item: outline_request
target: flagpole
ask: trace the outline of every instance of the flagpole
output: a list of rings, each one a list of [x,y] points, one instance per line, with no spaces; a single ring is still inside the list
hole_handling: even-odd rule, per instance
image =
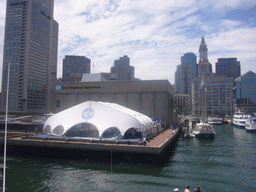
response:
[[[10,68],[10,61],[8,64],[8,70],[7,85],[6,100],[6,108],[5,123],[5,132],[4,147],[4,158],[3,173],[3,192],[5,191],[5,185],[6,169],[6,153],[7,137],[7,128],[8,112],[8,102],[9,84]]]

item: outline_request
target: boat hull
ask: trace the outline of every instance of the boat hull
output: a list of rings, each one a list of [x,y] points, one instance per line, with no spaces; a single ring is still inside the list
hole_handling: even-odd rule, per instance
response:
[[[196,138],[201,139],[214,139],[215,137],[215,132],[201,132],[201,131],[197,133],[195,132],[194,134]]]
[[[198,123],[200,124],[197,124],[195,130],[193,131],[193,135],[194,134],[196,138],[203,139],[214,139],[216,133],[213,127],[213,125],[206,124],[202,123]]]
[[[250,119],[246,121],[245,129],[249,132],[256,132],[256,119],[254,118],[252,119]]]

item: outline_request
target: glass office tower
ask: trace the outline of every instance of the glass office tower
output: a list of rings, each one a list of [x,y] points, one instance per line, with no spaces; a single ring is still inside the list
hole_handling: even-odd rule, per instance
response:
[[[53,12],[54,0],[7,0],[7,4],[5,30],[4,53],[3,62],[2,93],[2,108],[4,108],[6,103],[7,75],[8,63],[10,63],[9,105],[9,109],[12,111],[32,113],[31,112],[39,113],[48,112],[50,111],[53,97],[50,93],[54,86],[54,82],[56,81],[57,63],[58,31],[58,23],[53,18]]]

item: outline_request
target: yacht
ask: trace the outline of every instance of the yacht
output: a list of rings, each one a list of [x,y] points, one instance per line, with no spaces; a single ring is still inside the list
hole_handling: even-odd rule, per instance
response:
[[[195,130],[193,131],[193,135],[194,134],[196,138],[205,139],[214,139],[214,137],[216,133],[213,127],[214,126],[207,123],[199,122],[201,123],[196,124]]]
[[[244,114],[243,112],[239,111],[233,115],[233,121],[232,121],[234,125],[240,126],[241,127],[245,127],[246,123],[247,120],[251,118],[251,115]]]
[[[245,127],[247,131],[256,131],[256,117],[254,117],[246,120],[246,124]]]
[[[218,125],[222,124],[222,118],[221,118],[217,116],[211,116],[209,117],[208,118],[208,124],[214,125]]]

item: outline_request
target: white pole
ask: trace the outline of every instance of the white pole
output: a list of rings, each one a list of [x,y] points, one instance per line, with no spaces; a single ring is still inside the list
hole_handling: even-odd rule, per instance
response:
[[[7,135],[7,128],[8,112],[8,100],[9,84],[10,68],[10,61],[8,64],[8,70],[7,85],[6,101],[6,108],[5,123],[5,133],[4,148],[4,158],[3,173],[3,192],[5,191],[5,185],[6,169],[6,151]]]

